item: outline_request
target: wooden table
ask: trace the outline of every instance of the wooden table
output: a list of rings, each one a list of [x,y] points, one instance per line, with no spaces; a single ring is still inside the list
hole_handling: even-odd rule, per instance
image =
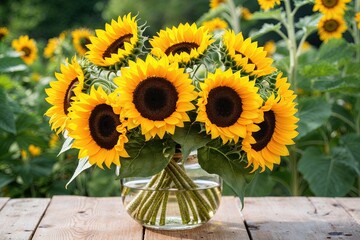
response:
[[[0,198],[0,239],[119,239],[132,240],[151,239],[162,240],[187,239],[191,240],[200,239],[208,240],[255,239],[347,239],[360,240],[360,198],[277,197],[253,198],[246,198],[244,211],[240,211],[238,198],[230,197],[223,197],[220,208],[213,219],[208,223],[195,229],[184,231],[158,231],[145,229],[129,217],[123,208],[120,197],[99,198],[72,196],[55,196],[51,198],[38,198],[16,199]]]

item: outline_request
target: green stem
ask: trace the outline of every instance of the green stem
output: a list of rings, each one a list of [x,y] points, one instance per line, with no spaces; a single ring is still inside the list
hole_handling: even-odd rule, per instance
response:
[[[166,191],[164,197],[162,204],[161,212],[160,216],[160,220],[159,225],[163,226],[164,224],[165,226],[166,214],[167,204],[169,193],[170,192]]]
[[[359,62],[360,60],[360,31],[357,26],[356,22],[354,22],[353,27],[354,42],[356,46],[356,62]],[[360,0],[355,0],[354,7],[354,9],[355,13],[360,12]]]
[[[292,11],[291,7],[290,0],[285,0],[286,19],[287,24],[285,26],[287,31],[288,39],[287,45],[289,51],[290,63],[288,77],[291,84],[296,89],[297,86],[296,81],[297,55],[296,57],[297,49],[296,40],[294,22],[294,14]]]
[[[239,16],[239,12],[235,5],[233,0],[228,0],[228,3],[230,11],[230,15],[232,23],[231,24],[232,28],[235,33],[236,34],[240,32],[240,25]]]
[[[291,7],[290,0],[284,0],[286,13],[286,22],[285,26],[287,31],[288,39],[287,44],[289,52],[290,62],[289,70],[288,75],[289,81],[295,91],[297,91],[297,81],[296,77],[297,69],[297,46],[295,33],[294,20],[294,16],[295,12],[292,11]],[[295,196],[299,195],[299,177],[297,167],[297,156],[293,146],[290,150],[290,158],[291,172],[292,180],[291,178],[292,195]]]

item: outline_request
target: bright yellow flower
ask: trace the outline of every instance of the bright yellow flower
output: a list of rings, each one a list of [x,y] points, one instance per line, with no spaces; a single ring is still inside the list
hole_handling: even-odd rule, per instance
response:
[[[219,30],[223,30],[227,28],[228,28],[228,23],[220,18],[215,18],[208,21],[203,22],[202,25],[202,26],[210,32]]]
[[[263,47],[258,47],[257,42],[252,42],[250,38],[244,39],[242,33],[235,34],[233,30],[227,30],[223,36],[223,44],[226,50],[226,59],[230,58],[232,62],[234,62],[236,68],[241,69],[248,74],[257,76],[258,77],[270,74],[276,70],[276,68],[272,67],[273,59],[266,57],[267,52],[265,51]]]
[[[207,134],[211,134],[212,139],[219,137],[226,143],[230,141],[238,142],[239,138],[244,138],[249,130],[253,131],[258,129],[254,127],[253,123],[260,118],[260,114],[259,109],[263,101],[258,93],[258,89],[255,85],[255,81],[250,81],[248,76],[241,77],[239,72],[233,73],[231,68],[224,72],[218,68],[214,74],[210,73],[204,83],[200,83],[201,90],[199,94],[200,98],[198,100],[198,115],[196,120],[204,123]]]
[[[357,21],[357,26],[359,30],[360,28],[360,12],[358,12],[357,14],[356,12],[355,19],[356,23]]]
[[[275,53],[276,49],[276,45],[274,41],[272,40],[268,41],[264,44],[264,51],[268,52],[267,53],[267,57],[270,57]]]
[[[261,130],[248,134],[242,142],[242,148],[247,154],[248,166],[252,165],[255,172],[260,166],[263,172],[266,168],[266,167],[272,170],[274,164],[279,164],[282,156],[287,156],[289,153],[286,145],[294,144],[293,140],[299,133],[296,131],[298,119],[295,115],[297,111],[296,105],[293,101],[296,97],[292,90],[288,90],[289,85],[284,77],[283,79],[280,75],[277,80],[278,95],[277,97],[273,94],[267,99],[264,105],[261,109],[263,113],[264,119],[262,122],[256,123]]]
[[[187,24],[181,24],[177,27],[172,27],[172,29],[166,28],[166,30],[162,30],[157,34],[159,35],[154,37],[149,41],[152,47],[151,53],[159,58],[167,56],[171,63],[176,62],[185,64],[191,64],[192,62],[201,58],[209,47],[214,41],[211,37],[212,37],[204,27],[198,28],[194,22],[192,25]]]
[[[345,12],[346,8],[346,4],[350,2],[352,0],[315,0],[315,4],[313,8],[313,11],[319,11],[328,17],[330,17],[343,16]]]
[[[77,53],[81,56],[85,55],[85,53],[90,49],[86,46],[91,43],[90,41],[90,37],[94,36],[93,32],[91,30],[82,28],[80,29],[76,29],[71,32],[73,45]]]
[[[227,2],[227,0],[210,0],[210,9],[214,9],[218,7],[219,5]]]
[[[252,14],[248,8],[243,7],[242,9],[241,7],[241,14],[242,18],[246,20],[250,20],[252,18]]]
[[[280,0],[258,0],[258,4],[260,5],[260,8],[266,11],[275,7],[275,5],[280,5]]]
[[[326,42],[327,41],[332,38],[342,38],[342,34],[347,30],[347,28],[345,20],[341,16],[329,17],[324,15],[320,20],[318,24],[318,32],[321,40]]]
[[[3,38],[4,39],[9,33],[9,32],[8,28],[4,27],[0,27],[0,40],[1,42]]]
[[[41,153],[41,148],[32,144],[30,144],[28,148],[30,154],[34,157],[39,156]]]
[[[72,147],[79,149],[79,159],[87,157],[90,164],[95,164],[101,168],[103,168],[103,164],[110,168],[111,164],[120,165],[120,157],[130,157],[123,146],[128,140],[127,136],[126,123],[120,121],[120,110],[117,106],[117,95],[113,94],[107,95],[104,90],[100,87],[96,89],[92,87],[89,94],[81,93],[78,96],[78,101],[73,103],[72,110],[69,114],[70,119],[69,122],[69,136],[73,138],[74,140]]]
[[[29,36],[25,35],[24,36],[20,36],[19,39],[16,39],[12,41],[12,46],[17,52],[21,53],[21,57],[26,64],[29,65],[30,65],[36,60],[37,56],[37,51],[38,51],[35,40],[34,39],[30,39]]]
[[[137,48],[139,44],[139,37],[138,31],[139,31],[137,22],[136,17],[131,17],[131,13],[121,18],[119,16],[118,21],[112,20],[110,24],[105,24],[105,30],[100,29],[96,30],[96,36],[90,36],[91,44],[88,44],[87,46],[89,50],[86,55],[89,60],[96,65],[101,66],[112,66],[117,64],[121,64],[127,60],[134,52]]]
[[[52,105],[45,114],[46,116],[50,117],[49,122],[52,130],[56,130],[57,134],[67,129],[68,114],[70,110],[72,103],[76,100],[76,96],[83,90],[84,80],[84,74],[82,68],[74,57],[69,65],[68,61],[67,64],[60,67],[61,73],[55,73],[57,81],[50,82],[50,88],[45,90],[48,96],[45,100]]]
[[[120,96],[119,102],[123,109],[121,116],[128,119],[128,128],[131,129],[141,125],[141,131],[147,141],[157,135],[162,139],[166,133],[174,134],[175,128],[184,126],[184,122],[190,121],[187,111],[195,109],[195,106],[191,103],[197,96],[188,74],[184,73],[184,69],[178,67],[178,63],[170,63],[167,57],[157,60],[149,54],[145,61],[137,58],[136,62],[130,61],[129,68],[123,68],[121,76],[114,79],[114,81],[119,87],[117,90]]]
[[[57,144],[59,142],[59,138],[58,135],[54,134],[52,134],[50,138],[49,145],[50,148],[54,148]]]

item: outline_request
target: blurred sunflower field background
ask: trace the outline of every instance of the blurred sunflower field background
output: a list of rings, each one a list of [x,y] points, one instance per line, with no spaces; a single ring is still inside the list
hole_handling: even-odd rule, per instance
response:
[[[123,0],[120,5],[116,0],[81,0],[73,2],[49,0],[2,0],[0,6],[0,196],[17,197],[46,197],[58,194],[75,194],[93,196],[120,195],[120,186],[113,173],[115,169],[102,170],[95,168],[79,175],[73,183],[65,187],[78,163],[76,151],[70,150],[59,155],[64,138],[53,133],[49,126],[49,119],[44,114],[48,108],[45,90],[55,78],[55,72],[63,71],[58,66],[75,55],[80,59],[85,56],[92,36],[108,22],[130,12],[149,26],[143,35],[151,37],[162,29],[187,22],[203,26],[214,34],[220,34],[226,29],[230,28],[255,42],[267,52],[267,56],[273,59],[272,66],[284,72],[297,96],[297,104],[299,121],[294,145],[289,148],[289,156],[283,157],[281,163],[275,166],[273,171],[257,172],[246,189],[246,196],[299,196],[360,196],[360,0],[303,0],[261,0],[255,1],[211,0],[183,1],[179,0],[157,1],[137,1]],[[231,190],[225,186],[224,194],[232,194]]]

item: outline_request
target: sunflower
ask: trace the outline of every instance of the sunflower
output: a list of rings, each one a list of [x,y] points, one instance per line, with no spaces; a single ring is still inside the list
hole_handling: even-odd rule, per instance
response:
[[[271,57],[276,51],[276,43],[272,40],[270,40],[265,43],[263,48],[265,49],[263,50],[267,52],[267,57]]]
[[[177,27],[173,27],[172,29],[166,28],[166,30],[162,30],[157,34],[159,35],[154,37],[149,41],[152,47],[151,53],[159,58],[167,55],[171,62],[176,62],[187,65],[191,65],[193,60],[194,61],[201,58],[209,47],[214,41],[211,37],[207,30],[203,27],[198,28],[194,22],[192,25],[187,24],[181,24]]]
[[[223,30],[227,28],[228,28],[228,23],[220,18],[215,18],[208,21],[203,22],[202,25],[206,29],[210,32],[219,30]]]
[[[252,18],[252,14],[250,10],[248,8],[242,7],[241,10],[241,17],[245,20],[250,20]]]
[[[103,168],[103,162],[109,168],[112,163],[119,166],[120,164],[120,157],[129,157],[124,147],[124,143],[128,142],[126,126],[126,122],[120,122],[120,110],[117,106],[116,102],[117,95],[113,94],[107,95],[105,91],[100,87],[96,90],[94,86],[91,89],[89,94],[81,93],[78,96],[78,101],[73,103],[72,110],[69,114],[69,126],[70,130],[68,135],[74,139],[73,147],[79,149],[79,158],[88,157],[88,160],[91,165],[95,164],[101,168]]]
[[[44,53],[43,53],[45,58],[49,58],[53,57],[56,52],[60,50],[59,49],[61,46],[66,36],[64,32],[57,37],[51,38],[49,39],[47,44],[45,48],[44,49]]]
[[[9,34],[9,30],[5,27],[0,27],[0,41],[1,41]]]
[[[112,20],[110,24],[105,24],[105,30],[100,29],[96,30],[96,36],[90,36],[91,44],[88,44],[87,46],[89,50],[87,53],[87,57],[90,61],[96,65],[101,66],[107,66],[107,67],[119,64],[123,64],[128,59],[134,56],[134,54],[138,49],[142,47],[141,35],[142,31],[138,26],[137,22],[136,17],[131,17],[131,13],[121,18],[119,16],[118,21]]]
[[[76,58],[72,58],[71,64],[61,65],[60,69],[62,73],[55,73],[57,81],[50,82],[50,88],[46,89],[47,96],[46,101],[52,105],[45,114],[46,116],[50,117],[49,123],[51,124],[51,129],[56,131],[57,134],[64,131],[67,127],[68,115],[70,108],[72,104],[75,100],[77,95],[83,90],[84,80],[84,74],[82,69],[76,60]]]
[[[279,5],[280,4],[280,0],[258,0],[258,4],[260,5],[260,8],[266,11],[275,7],[275,5]]]
[[[29,65],[30,65],[36,60],[37,56],[37,48],[36,43],[34,39],[30,39],[29,36],[25,35],[24,36],[20,36],[19,39],[16,39],[12,41],[12,47],[18,52],[22,54],[21,57],[26,64]]]
[[[360,28],[360,12],[358,12],[357,14],[356,12],[355,19],[356,23],[357,21],[357,26],[359,30]]]
[[[90,41],[90,37],[94,35],[93,34],[91,30],[82,28],[80,29],[76,29],[71,32],[73,45],[77,53],[81,56],[85,55],[85,53],[89,50],[87,46],[87,45],[91,43]]]
[[[217,69],[214,74],[210,73],[204,83],[200,83],[201,90],[199,94],[198,104],[198,115],[196,120],[205,124],[206,133],[211,134],[212,139],[219,137],[222,139],[224,143],[231,141],[238,142],[239,137],[244,138],[249,130],[253,131],[258,129],[253,126],[253,121],[258,121],[261,117],[259,110],[263,101],[258,93],[258,88],[254,86],[255,81],[250,81],[248,76],[241,77],[239,72],[233,73],[231,69],[227,69],[224,73],[221,69]]]
[[[220,5],[227,2],[227,0],[210,0],[210,9],[214,9],[218,7]]]
[[[319,11],[325,15],[329,17],[342,16],[344,15],[346,8],[346,3],[348,3],[352,0],[315,0],[315,4],[313,8],[313,11]]]
[[[226,57],[223,60],[225,61],[225,65],[229,65],[237,70],[241,69],[243,71],[248,74],[252,75],[256,75],[258,77],[270,74],[276,70],[275,68],[271,66],[273,61],[270,57],[266,57],[267,53],[263,47],[258,47],[257,42],[251,42],[251,38],[244,39],[242,33],[235,34],[233,30],[227,30],[223,36],[223,44]],[[230,57],[231,62],[227,62]]]
[[[184,73],[184,69],[178,67],[177,63],[169,63],[168,57],[157,60],[149,54],[145,61],[137,58],[136,62],[130,61],[129,68],[122,68],[122,76],[113,79],[119,87],[117,91],[121,97],[119,102],[125,112],[121,115],[128,119],[128,128],[131,129],[141,125],[141,130],[146,140],[153,139],[156,135],[163,139],[165,132],[173,135],[176,127],[183,127],[185,121],[189,121],[188,111],[195,109],[195,106],[191,103],[197,96],[188,74]]]
[[[318,24],[318,32],[321,40],[326,42],[327,41],[332,38],[342,38],[342,34],[347,30],[347,27],[344,19],[340,16],[329,17],[324,15],[320,20]]]
[[[299,133],[296,131],[298,119],[295,115],[297,111],[296,104],[292,101],[296,96],[292,91],[288,89],[289,85],[280,74],[277,79],[278,96],[277,97],[273,94],[267,99],[264,105],[261,109],[263,113],[263,121],[255,124],[261,129],[255,132],[248,132],[242,143],[242,150],[246,151],[248,162],[248,166],[253,165],[253,171],[257,170],[260,166],[263,172],[266,168],[266,167],[272,170],[274,164],[279,164],[281,156],[285,156],[289,155],[286,145],[294,144],[293,138],[295,138]]]

